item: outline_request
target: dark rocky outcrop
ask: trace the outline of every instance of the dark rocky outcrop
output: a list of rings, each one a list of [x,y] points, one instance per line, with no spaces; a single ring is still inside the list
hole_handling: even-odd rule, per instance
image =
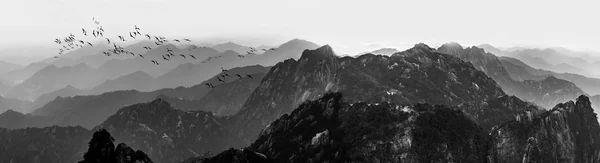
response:
[[[123,143],[119,144],[116,149],[113,143],[115,140],[106,129],[99,129],[98,131],[94,132],[93,136],[89,143],[88,151],[83,155],[83,160],[78,163],[153,163],[144,152],[140,151],[135,151]]]

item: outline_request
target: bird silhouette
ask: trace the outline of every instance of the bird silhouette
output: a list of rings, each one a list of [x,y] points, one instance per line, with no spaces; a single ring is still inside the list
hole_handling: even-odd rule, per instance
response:
[[[224,84],[225,81],[218,77],[220,76],[217,76],[217,77],[218,81],[223,82]]]
[[[157,65],[159,65],[158,61],[154,60],[151,60],[151,62]]]
[[[222,72],[227,72],[229,70],[224,69],[221,67]]]
[[[196,59],[196,57],[194,55],[190,54],[189,55],[190,57],[194,59]]]
[[[191,40],[189,39],[183,39],[184,41],[191,42]]]
[[[142,58],[143,58],[145,57],[141,54],[137,54]]]
[[[163,57],[162,55],[163,59],[168,61],[169,59],[163,55]]]
[[[93,45],[89,42],[87,42],[87,44],[93,47]]]
[[[186,59],[186,56],[183,54],[179,54],[179,56],[184,57],[182,58]]]
[[[87,34],[86,30],[82,28],[83,35],[87,36]]]
[[[241,79],[243,77],[241,75],[237,74],[235,75]]]
[[[252,79],[254,78],[250,75],[246,74],[247,77]]]
[[[106,39],[108,43],[109,44],[110,44],[110,40],[111,39],[107,38]]]
[[[179,43],[181,41],[177,39],[172,40],[175,41]]]
[[[143,49],[151,50],[152,48],[147,46],[142,48],[145,48]]]
[[[134,25],[134,29],[136,30],[140,30],[141,29],[136,26],[138,25]]]
[[[149,40],[151,40],[151,36],[149,34],[145,34],[146,38],[147,36]]]
[[[129,32],[130,37],[134,39],[136,38],[131,34],[133,33]]]
[[[205,85],[206,85],[210,88],[214,88],[214,86],[210,83],[205,83]]]

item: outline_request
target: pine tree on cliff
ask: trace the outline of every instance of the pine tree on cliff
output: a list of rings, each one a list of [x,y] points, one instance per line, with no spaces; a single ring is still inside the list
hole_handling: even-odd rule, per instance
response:
[[[115,139],[111,136],[109,132],[104,129],[100,129],[94,133],[92,138],[88,144],[89,145],[88,150],[84,155],[84,159],[78,163],[106,163],[115,162],[115,147],[113,143]]]

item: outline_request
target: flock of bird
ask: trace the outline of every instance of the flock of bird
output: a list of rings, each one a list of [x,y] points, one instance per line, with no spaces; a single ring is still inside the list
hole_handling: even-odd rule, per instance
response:
[[[98,39],[104,39],[110,47],[111,43],[113,47],[101,52],[106,56],[126,54],[134,56],[138,56],[141,58],[145,58],[143,54],[131,52],[116,43],[125,42],[130,38],[134,40],[141,38],[150,40],[154,40],[154,47],[148,46],[141,47],[147,51],[170,42],[171,41],[179,43],[185,42],[190,43],[193,41],[187,38],[179,39],[172,39],[170,40],[165,37],[156,35],[151,35],[147,33],[142,34],[140,28],[136,25],[134,25],[133,29],[128,32],[129,38],[121,35],[117,35],[116,38],[105,37],[104,34],[105,30],[98,20],[96,20],[94,16],[92,19],[96,27],[91,30],[91,36],[89,35],[89,31],[84,28],[81,29],[84,37],[92,37]],[[93,47],[94,45],[90,42],[78,39],[74,34],[71,33],[63,38],[57,38],[53,41],[62,47],[58,51],[58,55],[53,58],[59,58],[59,55],[65,54],[66,52],[87,46]],[[180,57],[183,59],[197,59],[195,55],[191,54],[182,54],[175,55],[173,49],[166,48],[166,53],[161,56],[163,58],[154,59],[150,59],[150,62],[155,65],[160,65],[160,62],[172,60],[173,57]],[[221,73],[217,76],[218,81],[224,83],[226,78],[231,76],[227,73],[228,70],[221,68],[222,69]],[[258,51],[257,48],[250,47],[246,54],[254,54]],[[216,57],[211,57],[201,62],[203,63],[222,56],[218,56]],[[276,48],[264,49],[263,47],[262,51],[274,51]],[[210,88],[216,87],[210,83],[205,84]],[[245,74],[245,77],[253,79],[251,75]],[[234,74],[240,78],[245,78],[239,74]],[[198,47],[194,47],[187,50],[191,51],[197,48]],[[241,54],[237,57],[244,58]]]

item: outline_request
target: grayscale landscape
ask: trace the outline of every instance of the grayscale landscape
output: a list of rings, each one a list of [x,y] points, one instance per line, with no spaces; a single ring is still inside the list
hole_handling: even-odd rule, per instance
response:
[[[255,0],[251,1],[140,0],[120,1],[114,0],[80,1],[9,0],[0,2],[0,138],[0,163],[191,163],[368,162],[421,163],[466,162],[489,163],[600,163],[600,126],[597,114],[600,110],[600,43],[599,2],[582,0],[566,1],[436,1]]]

